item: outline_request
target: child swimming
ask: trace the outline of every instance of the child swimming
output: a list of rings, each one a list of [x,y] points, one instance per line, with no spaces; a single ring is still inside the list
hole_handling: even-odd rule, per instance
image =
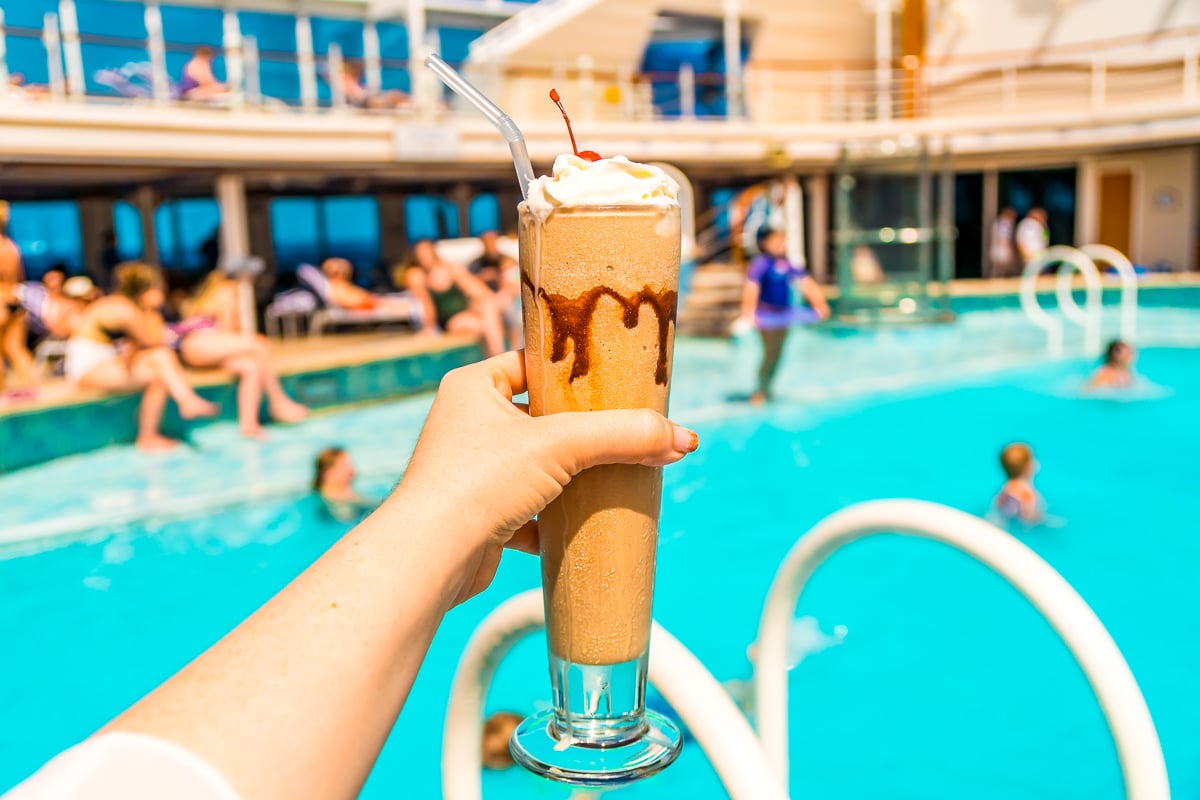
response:
[[[1107,347],[1103,364],[1097,369],[1087,383],[1087,388],[1131,388],[1134,381],[1132,368],[1136,355],[1133,347],[1119,338],[1111,342]]]
[[[995,499],[995,509],[998,514],[1008,520],[1018,520],[1027,524],[1036,524],[1042,521],[1044,514],[1044,503],[1040,495],[1032,485],[1032,479],[1038,466],[1030,447],[1023,443],[1011,443],[1003,449],[1000,456],[1000,463],[1008,479]]]

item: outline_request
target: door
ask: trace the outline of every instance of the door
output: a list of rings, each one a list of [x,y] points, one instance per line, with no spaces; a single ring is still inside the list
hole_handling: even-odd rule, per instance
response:
[[[1102,173],[1099,180],[1098,217],[1098,237],[1099,243],[1108,245],[1127,255],[1130,251],[1131,237],[1133,177],[1129,170]]]

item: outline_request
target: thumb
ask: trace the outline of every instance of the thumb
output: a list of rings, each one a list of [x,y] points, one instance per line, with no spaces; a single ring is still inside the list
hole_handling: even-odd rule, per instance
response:
[[[657,412],[647,409],[629,409],[582,412],[565,412],[539,417],[535,421],[546,429],[554,446],[554,454],[561,465],[573,474],[589,467],[604,464],[638,464],[648,466],[660,466],[676,462],[699,447],[696,432],[673,423]]]

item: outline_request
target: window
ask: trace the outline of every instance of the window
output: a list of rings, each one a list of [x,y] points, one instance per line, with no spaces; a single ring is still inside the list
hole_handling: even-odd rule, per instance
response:
[[[113,228],[117,242],[118,255],[121,261],[140,259],[144,254],[143,234],[140,214],[135,207],[124,201],[118,201],[114,204],[113,213]]]
[[[271,199],[269,206],[273,244],[277,262],[283,270],[290,270],[303,263],[318,264],[326,258],[339,257],[349,259],[360,271],[376,267],[380,253],[380,235],[378,205],[371,196],[338,196],[334,197],[287,197]]]
[[[37,277],[55,264],[65,263],[72,272],[82,271],[84,263],[79,211],[75,201],[50,201],[46,202],[11,202],[11,213],[8,234],[21,249],[23,262],[29,276]]]
[[[219,233],[220,216],[217,202],[211,198],[190,198],[169,201],[161,205],[155,212],[155,229],[160,262],[164,267],[186,271],[205,269],[214,266],[214,252],[209,241]]]

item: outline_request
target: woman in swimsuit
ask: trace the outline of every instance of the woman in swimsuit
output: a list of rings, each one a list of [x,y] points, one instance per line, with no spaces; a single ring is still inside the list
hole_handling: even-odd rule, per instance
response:
[[[756,405],[765,402],[778,367],[789,328],[795,324],[808,324],[829,318],[830,310],[817,282],[812,279],[804,268],[793,264],[786,259],[786,238],[781,231],[764,228],[757,234],[760,252],[749,264],[743,296],[741,319],[758,328],[763,342],[764,353],[757,388],[749,401]],[[792,283],[797,283],[809,306],[792,306]]]
[[[194,49],[192,57],[185,65],[182,78],[178,87],[179,97],[184,100],[205,101],[224,96],[229,93],[228,87],[216,78],[212,68],[212,64],[215,52],[211,46],[201,45]]]
[[[26,345],[27,338],[26,317],[17,297],[17,287],[25,280],[20,251],[14,241],[6,235],[9,216],[9,205],[0,201],[0,389],[5,383],[5,358],[10,363],[18,382],[27,388],[35,382],[34,361]]]
[[[165,332],[157,309],[163,304],[163,288],[157,270],[145,264],[129,263],[117,269],[117,293],[94,301],[80,315],[67,345],[65,372],[68,379],[81,387],[117,393],[142,391],[136,446],[144,451],[159,451],[173,448],[178,442],[161,435],[160,427],[168,396],[176,401],[181,417],[188,419],[216,415],[218,407],[197,395],[185,378],[177,354],[164,344]],[[128,343],[123,352],[117,348],[117,341]]]
[[[438,256],[432,240],[420,240],[413,246],[413,265],[405,272],[405,281],[408,289],[424,308],[424,333],[435,333],[439,330],[451,333],[482,337],[485,354],[490,357],[505,351],[504,334],[500,308],[495,295],[482,280],[473,275],[464,267],[442,261]]]

